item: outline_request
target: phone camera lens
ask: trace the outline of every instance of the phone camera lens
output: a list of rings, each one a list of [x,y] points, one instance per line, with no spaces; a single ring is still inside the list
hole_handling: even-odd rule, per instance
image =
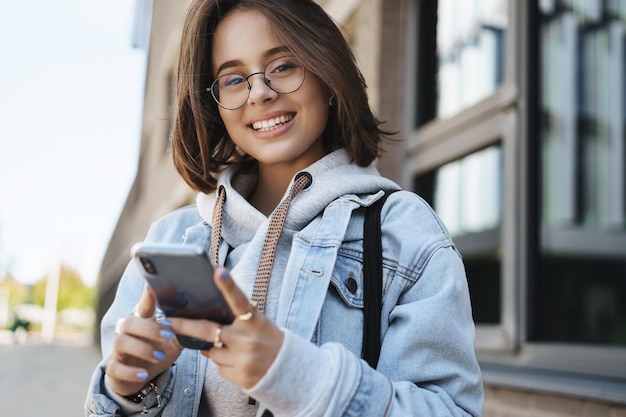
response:
[[[156,274],[156,269],[153,263],[149,258],[145,257],[141,257],[140,260],[144,268],[148,273],[153,275]]]

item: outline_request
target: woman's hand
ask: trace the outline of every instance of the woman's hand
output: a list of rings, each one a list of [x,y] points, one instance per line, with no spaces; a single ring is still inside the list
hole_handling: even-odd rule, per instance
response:
[[[105,369],[108,387],[117,393],[125,396],[134,394],[143,388],[146,383],[170,367],[180,354],[182,350],[168,322],[157,322],[153,317],[156,305],[156,298],[150,289],[146,289],[137,307],[135,315],[126,318],[119,326],[119,332],[113,340],[113,349]]]
[[[218,323],[206,320],[171,318],[170,321],[175,333],[194,337],[214,342],[214,346],[210,350],[201,352],[218,365],[220,374],[226,379],[246,389],[253,387],[263,377],[274,361],[282,345],[284,337],[283,332],[253,306],[246,296],[236,285],[226,270],[222,269],[214,272],[214,279],[218,288],[221,292],[236,318],[231,325],[222,325]]]

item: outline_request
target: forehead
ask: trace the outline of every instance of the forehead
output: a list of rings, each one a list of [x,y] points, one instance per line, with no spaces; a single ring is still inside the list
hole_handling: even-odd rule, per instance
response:
[[[237,9],[230,12],[218,25],[213,38],[212,53],[212,58],[214,69],[229,61],[239,61],[243,64],[254,64],[268,51],[279,46],[279,42],[275,35],[267,18],[259,12],[254,10],[247,10]]]

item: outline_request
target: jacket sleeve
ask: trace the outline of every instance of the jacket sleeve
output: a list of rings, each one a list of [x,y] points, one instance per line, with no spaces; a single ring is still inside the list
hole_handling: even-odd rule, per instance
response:
[[[120,417],[125,416],[130,417],[143,416],[144,404],[137,404],[107,389],[105,380],[104,369],[106,365],[106,361],[102,361],[93,373],[87,398],[85,405],[85,416],[90,417]],[[172,390],[173,378],[170,370],[160,375],[155,381],[161,395],[161,403],[164,405],[169,397]],[[161,415],[163,411],[163,406],[157,408],[156,397],[153,392],[146,395],[145,404],[150,411],[151,415],[156,417]]]
[[[105,368],[108,356],[111,352],[115,328],[118,318],[127,317],[132,314],[132,310],[139,300],[144,288],[144,281],[131,262],[127,267],[118,287],[115,300],[103,318],[101,325],[101,347],[104,358],[95,370],[92,376],[85,404],[85,415],[89,417],[96,417],[139,416],[143,410],[143,404],[137,404],[121,396],[111,392],[107,389],[105,381]],[[162,374],[155,381],[162,395],[162,404],[167,403],[168,394],[172,389],[173,378],[170,371]],[[156,412],[150,415],[159,416],[162,410],[155,409],[156,400],[153,395],[147,395],[146,404]]]
[[[394,214],[387,217],[383,233],[393,237],[383,241],[384,250],[391,250],[400,261],[395,267],[394,278],[399,285],[386,285],[381,333],[382,343],[379,362],[376,370],[339,343],[326,343],[319,346],[287,330],[284,345],[266,376],[248,392],[273,412],[275,416],[361,416],[365,415],[397,417],[418,416],[444,416],[465,417],[482,415],[483,391],[481,374],[474,350],[475,329],[472,317],[468,286],[461,258],[442,224],[423,202],[416,203],[423,206],[416,214],[414,200],[403,206],[397,199]],[[414,229],[393,233],[408,220],[404,213],[409,213],[415,223],[421,224],[419,231]]]

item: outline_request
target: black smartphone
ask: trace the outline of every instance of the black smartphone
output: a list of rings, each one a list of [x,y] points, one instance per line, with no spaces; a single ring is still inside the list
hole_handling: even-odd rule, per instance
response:
[[[146,244],[140,243],[133,247],[132,254],[140,270],[157,298],[158,306],[166,317],[180,317],[196,319],[206,319],[224,324],[230,324],[234,320],[234,316],[214,282],[213,277],[214,270],[208,254],[201,246],[177,244]],[[186,348],[208,350],[213,346],[212,342],[183,335],[177,335],[180,344]]]

